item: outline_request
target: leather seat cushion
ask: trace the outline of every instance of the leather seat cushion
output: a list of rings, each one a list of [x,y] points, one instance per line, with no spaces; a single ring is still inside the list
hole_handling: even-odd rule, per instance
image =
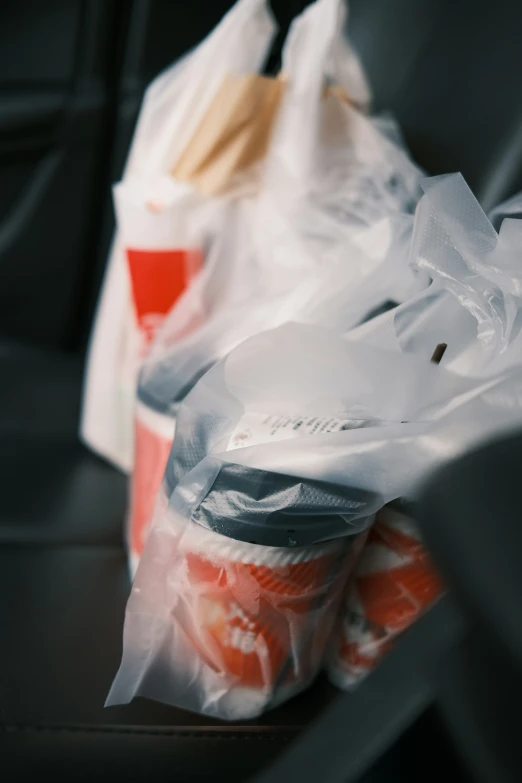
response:
[[[127,498],[127,478],[80,445],[77,436],[83,370],[79,359],[57,352],[26,347],[3,342],[0,346],[0,377],[5,380],[0,386],[0,542],[39,544],[86,544],[121,545]]]
[[[337,693],[322,679],[308,692],[248,725],[234,726],[139,698],[128,706],[104,708],[104,701],[120,660],[123,617],[129,586],[125,554],[119,546],[70,546],[50,547],[4,544],[0,546],[0,614],[4,643],[0,646],[0,740],[0,754],[5,762],[15,758],[30,779],[30,771],[40,765],[66,777],[80,757],[87,764],[81,773],[99,779],[100,763],[114,764],[132,779],[154,779],[153,768],[161,759],[174,778],[176,770],[197,781],[199,773],[210,775],[215,764],[233,780],[240,780],[284,747]],[[232,747],[224,752],[224,742]]]
[[[50,436],[20,432],[2,433],[0,428],[0,542],[13,542],[35,544],[84,544],[121,545],[127,498],[127,478],[82,447],[72,435]]]
[[[82,376],[83,372],[82,363],[79,357],[51,350],[30,347],[4,340],[0,345],[0,411],[0,438],[5,433],[17,433],[24,432],[32,434],[75,435],[78,428]]]

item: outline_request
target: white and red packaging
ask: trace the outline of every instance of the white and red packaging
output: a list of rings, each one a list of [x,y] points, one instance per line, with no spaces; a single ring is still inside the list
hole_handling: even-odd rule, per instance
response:
[[[135,462],[130,484],[130,499],[127,523],[127,538],[130,574],[132,578],[137,570],[139,561],[149,533],[156,501],[174,438],[176,419],[172,412],[160,412],[139,399],[135,411]]]
[[[343,689],[350,689],[371,672],[389,650],[397,636],[410,627],[443,593],[444,587],[421,540],[416,524],[408,515],[390,508],[384,508],[378,513],[348,585],[336,631],[331,642],[327,668],[331,681]]]
[[[323,624],[338,609],[323,591],[343,584],[343,566],[338,572],[328,560],[338,546],[352,552],[374,521],[374,514],[397,497],[408,497],[427,473],[493,434],[512,429],[521,419],[522,371],[479,382],[463,379],[419,357],[385,352],[347,342],[333,331],[293,323],[247,340],[200,378],[179,407],[175,438],[126,611],[122,662],[108,698],[108,704],[127,703],[139,695],[222,719],[252,718],[306,685],[315,670],[315,655],[309,658],[309,650],[322,648]],[[332,666],[351,682],[376,663],[391,639],[403,631],[439,594],[442,587],[414,530],[403,519],[381,520],[364,550],[354,583],[361,597],[355,604],[348,593],[341,636],[332,655]],[[364,621],[362,638],[350,615],[354,612]],[[358,652],[344,664],[345,644]],[[270,631],[275,639],[273,646],[266,640]]]
[[[161,648],[161,634],[168,638],[169,651],[175,650],[175,666],[171,675],[200,711],[229,720],[252,718],[305,689],[320,670],[342,595],[344,583],[360,547],[358,535],[326,543],[295,548],[263,546],[235,540],[195,523],[177,518],[167,507],[167,499],[161,489],[161,515],[170,519],[169,542],[162,541],[162,529],[154,528],[147,548],[157,549],[159,559],[168,558],[170,609],[157,638]],[[116,680],[108,702],[119,700],[119,684]],[[162,655],[159,651],[158,662],[161,669]],[[176,546],[172,547],[172,536],[176,537]]]

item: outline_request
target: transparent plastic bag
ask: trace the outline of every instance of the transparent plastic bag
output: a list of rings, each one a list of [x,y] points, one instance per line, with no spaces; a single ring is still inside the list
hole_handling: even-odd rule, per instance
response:
[[[281,657],[274,663],[256,623],[264,624],[260,600],[268,600],[267,613],[280,615],[277,598],[268,596],[261,584],[236,582],[235,567],[227,567],[222,558],[253,564],[243,546],[288,552],[309,547],[319,553],[323,544],[359,542],[379,509],[393,498],[410,494],[428,471],[493,434],[522,423],[522,371],[484,380],[464,379],[431,364],[425,358],[377,351],[365,345],[350,344],[330,330],[293,324],[248,339],[202,377],[183,402],[179,412],[176,437],[168,463],[150,536],[140,561],[126,615],[123,659],[107,704],[126,702],[139,694],[225,719],[252,717],[306,684],[313,666],[303,663],[301,636],[289,622],[267,621],[276,639],[286,639],[284,648],[291,663],[291,689],[278,691]],[[234,584],[234,601],[240,605],[249,641],[241,634],[216,642],[217,631],[195,642],[192,636],[203,623],[194,606],[201,591],[190,575],[187,557],[194,550],[206,552],[216,568],[204,582],[203,618],[212,617],[222,630],[227,613],[207,596],[220,587],[220,573],[225,585]],[[223,642],[261,657],[266,674],[250,694],[243,693],[245,683],[222,655]],[[350,567],[343,567],[335,581],[335,600]]]
[[[446,368],[463,375],[487,375],[519,361],[518,338],[520,332],[522,279],[520,272],[522,220],[506,217],[497,233],[460,174],[451,174],[424,180],[422,184],[425,194],[417,207],[410,253],[410,265],[432,278],[432,284],[407,302],[346,335],[349,340],[363,340],[380,348],[430,355],[433,346],[440,342],[448,345],[442,362]]]
[[[115,234],[91,338],[84,388],[81,436],[89,446],[124,470],[129,471],[133,462],[132,422],[140,351],[167,308],[164,299],[167,292],[175,297],[191,278],[195,270],[194,258],[200,255],[206,232],[195,231],[195,235],[174,237],[170,226],[170,240],[176,239],[176,245],[159,247],[158,243],[148,246],[150,238],[139,238],[134,266],[129,270],[121,231]],[[258,70],[264,61],[276,29],[265,0],[239,0],[210,35],[195,49],[155,79],[146,91],[118,197],[118,209],[135,199],[136,182],[146,178],[148,208],[141,199],[141,225],[146,228],[145,223],[161,224],[160,231],[169,231],[170,204],[184,213],[193,206],[195,196],[171,183],[165,202],[165,177],[187,143],[227,73],[247,73]],[[153,249],[153,283],[162,277],[164,286],[153,285],[148,296],[135,296],[143,277],[151,278],[147,256],[142,252]],[[161,250],[182,252],[178,280],[173,282]],[[180,261],[179,253],[170,260]]]

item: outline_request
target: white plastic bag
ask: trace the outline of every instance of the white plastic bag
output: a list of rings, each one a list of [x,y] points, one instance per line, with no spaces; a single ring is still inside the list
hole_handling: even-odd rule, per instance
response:
[[[235,204],[221,221],[221,235],[211,253],[213,270],[226,270],[226,286],[217,286],[215,274],[206,272],[168,316],[143,365],[138,392],[136,435],[139,448],[149,456],[136,456],[137,477],[132,486],[129,530],[131,559],[134,569],[146,538],[161,472],[152,455],[165,460],[167,432],[174,433],[176,408],[188,390],[206,369],[246,338],[290,320],[328,325],[347,330],[389,299],[402,301],[418,289],[421,276],[412,272],[406,261],[413,218],[403,211],[414,203],[420,173],[406,155],[351,105],[345,95],[365,106],[370,94],[359,64],[343,36],[342,18],[345,4],[340,0],[319,0],[294,21],[283,49],[284,93],[261,177],[260,196]],[[196,320],[200,311],[206,314],[196,332],[180,340],[180,324]],[[321,129],[327,125],[339,134],[321,136]],[[329,81],[341,93],[324,91]],[[192,305],[194,312],[189,320],[187,313]],[[338,190],[329,193],[332,182]]]
[[[340,598],[337,591],[349,572],[349,550],[322,551],[323,541],[352,543],[352,556],[376,511],[391,499],[410,493],[427,471],[492,434],[522,422],[522,370],[484,381],[464,379],[416,357],[373,350],[367,346],[350,344],[331,331],[303,325],[287,325],[244,342],[200,380],[181,406],[176,434],[150,536],[141,560],[126,613],[123,660],[107,704],[126,702],[139,694],[225,719],[250,718],[306,685],[315,673],[325,644],[327,617]],[[310,593],[280,566],[320,561],[333,555],[336,560],[309,583]],[[299,608],[294,612],[285,587],[277,587],[286,576],[295,587]]]
[[[243,189],[241,198],[219,213],[220,231],[212,246],[205,270],[171,310],[144,360],[138,391],[135,428],[135,469],[132,479],[128,532],[131,567],[134,571],[146,537],[170,439],[174,436],[176,406],[188,389],[207,368],[247,337],[295,317],[315,292],[323,300],[318,290],[329,286],[330,278],[323,270],[327,262],[333,268],[336,259],[329,259],[321,247],[300,248],[298,237],[293,258],[269,246],[262,204],[266,201],[279,201],[279,180],[261,174],[262,196],[255,198]],[[294,21],[284,49],[285,78],[273,83],[284,84],[281,110],[275,120],[275,143],[269,144],[268,156],[263,165],[271,170],[277,160],[280,144],[292,138],[298,149],[302,134],[298,136],[287,107],[293,107],[297,93],[314,122],[326,100],[324,93],[331,61],[349,93],[367,103],[368,89],[359,64],[335,23],[342,17],[343,0],[321,0]],[[155,241],[163,242],[163,234],[179,232],[175,218],[182,222],[185,216],[177,200],[174,214],[164,211],[164,230],[157,226]],[[354,241],[351,253],[353,270],[372,262]],[[326,226],[331,246],[342,238],[342,225]],[[296,161],[304,171],[310,164],[307,145],[297,153]],[[141,232],[141,223],[131,215],[130,232]],[[192,230],[192,247],[198,247],[193,218],[189,226]],[[324,32],[318,41],[314,39],[317,28]],[[197,328],[193,334],[188,334],[187,324]],[[314,75],[310,81],[306,78],[311,67]],[[171,181],[170,191],[180,186]],[[281,218],[273,211],[272,219],[277,221]],[[192,201],[201,200],[193,191]]]
[[[145,177],[150,184],[149,213],[142,197],[140,207],[144,219],[156,217],[155,224],[162,223],[168,233],[169,216],[168,202],[185,214],[195,197],[192,193],[185,199],[186,189],[174,183],[165,184],[165,177],[184,148],[226,74],[256,72],[263,62],[274,34],[274,25],[264,0],[239,0],[202,44],[158,77],[146,92],[117,201],[119,213],[124,203],[133,203],[135,179]],[[92,335],[85,383],[81,435],[88,445],[122,469],[129,470],[132,465],[132,422],[138,361],[143,338],[139,326],[139,317],[149,316],[141,331],[147,331],[161,313],[137,312],[132,300],[130,279],[121,236],[118,230],[114,239]],[[205,236],[187,236],[189,257],[183,274],[186,283],[200,262],[192,263],[201,250]],[[159,200],[161,219],[154,213]],[[140,269],[146,268],[146,260],[141,257]],[[176,225],[184,226],[179,212]],[[167,209],[163,212],[165,188]],[[137,227],[126,221],[134,233]],[[184,192],[172,193],[177,186]],[[151,249],[138,244],[138,250]],[[155,244],[153,250],[165,249]],[[184,235],[175,240],[186,241]]]
[[[497,233],[459,173],[424,180],[422,184],[425,193],[417,208],[410,254],[410,264],[433,279],[431,286],[395,309],[348,333],[347,339],[364,341],[385,350],[407,351],[430,356],[434,346],[446,342],[447,348],[442,361],[446,368],[463,375],[487,375],[517,363],[522,354],[518,347],[522,301],[522,279],[520,270],[522,261],[522,220],[506,217]]]
[[[343,258],[349,266],[352,247],[366,251],[371,272],[359,269],[359,279],[373,273],[378,261],[386,257],[393,234],[389,221],[390,216],[413,209],[419,194],[420,172],[404,151],[379,130],[379,126],[356,108],[357,103],[365,105],[369,100],[369,89],[355,57],[344,37],[344,3],[339,0],[319,0],[307,8],[292,24],[283,52],[283,72],[287,78],[286,89],[267,158],[258,208],[259,229],[255,234],[257,256],[269,271],[271,262],[281,279],[284,270],[295,279],[295,270],[315,267]],[[324,92],[327,84],[334,85],[330,92]],[[373,309],[374,303],[370,301],[368,310]]]
[[[264,166],[268,173],[262,176],[262,189],[258,198],[244,198],[241,203],[233,205],[223,220],[219,239],[213,249],[210,264],[220,275],[220,280],[210,271],[201,283],[201,294],[213,299],[207,303],[208,320],[214,316],[232,320],[234,307],[250,308],[280,295],[291,294],[303,279],[318,272],[328,259],[324,255],[306,253],[296,246],[296,253],[289,260],[284,250],[269,242],[270,227],[265,222],[263,204],[277,202],[271,213],[275,224],[279,223],[278,207],[284,204],[285,212],[292,206],[296,188],[285,196],[281,196],[280,179],[269,173],[279,167],[281,144],[294,147],[291,165],[307,171],[316,153],[309,151],[310,143],[302,143],[303,131],[296,128],[294,103],[297,95],[311,122],[306,127],[313,127],[325,103],[324,90],[329,79],[343,80],[341,87],[355,100],[366,105],[369,99],[369,89],[357,59],[343,36],[344,0],[318,0],[293,22],[283,50],[284,92],[281,106]],[[180,324],[186,320],[185,312],[196,295],[188,293],[173,309],[157,337],[147,360],[148,365],[164,357],[169,350],[185,352],[184,345],[177,345]],[[337,238],[328,226],[328,234],[333,243]],[[342,221],[334,228],[337,235],[342,231]],[[246,327],[242,339],[253,333]],[[342,141],[350,145],[349,137]],[[289,308],[290,318],[295,309]],[[209,330],[215,333],[217,329],[213,326]],[[195,342],[189,337],[187,345]],[[217,352],[215,359],[224,354]],[[268,321],[265,328],[273,325]],[[313,144],[313,133],[309,140]],[[233,347],[233,341],[226,349]]]

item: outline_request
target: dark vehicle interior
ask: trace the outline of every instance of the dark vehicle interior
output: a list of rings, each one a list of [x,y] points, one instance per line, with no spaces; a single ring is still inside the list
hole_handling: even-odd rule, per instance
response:
[[[127,479],[78,442],[83,363],[114,224],[110,186],[121,174],[144,89],[154,76],[204,37],[232,4],[225,0],[7,0],[0,9],[0,623],[0,754],[3,780],[222,780],[372,782],[435,780],[453,772],[461,781],[519,781],[522,759],[516,733],[522,652],[519,611],[522,588],[518,559],[520,487],[514,468],[522,458],[522,438],[488,445],[443,470],[429,481],[416,505],[416,517],[451,591],[398,645],[376,673],[352,695],[340,695],[322,678],[306,693],[253,722],[233,725],[140,699],[127,706],[104,709],[104,701],[121,656],[121,634],[129,583],[123,540]],[[350,34],[374,89],[374,109],[390,109],[399,121],[412,157],[430,174],[461,171],[485,210],[522,189],[522,4],[517,0],[350,0]],[[283,33],[305,0],[272,0],[282,31],[268,67],[276,72]]]

